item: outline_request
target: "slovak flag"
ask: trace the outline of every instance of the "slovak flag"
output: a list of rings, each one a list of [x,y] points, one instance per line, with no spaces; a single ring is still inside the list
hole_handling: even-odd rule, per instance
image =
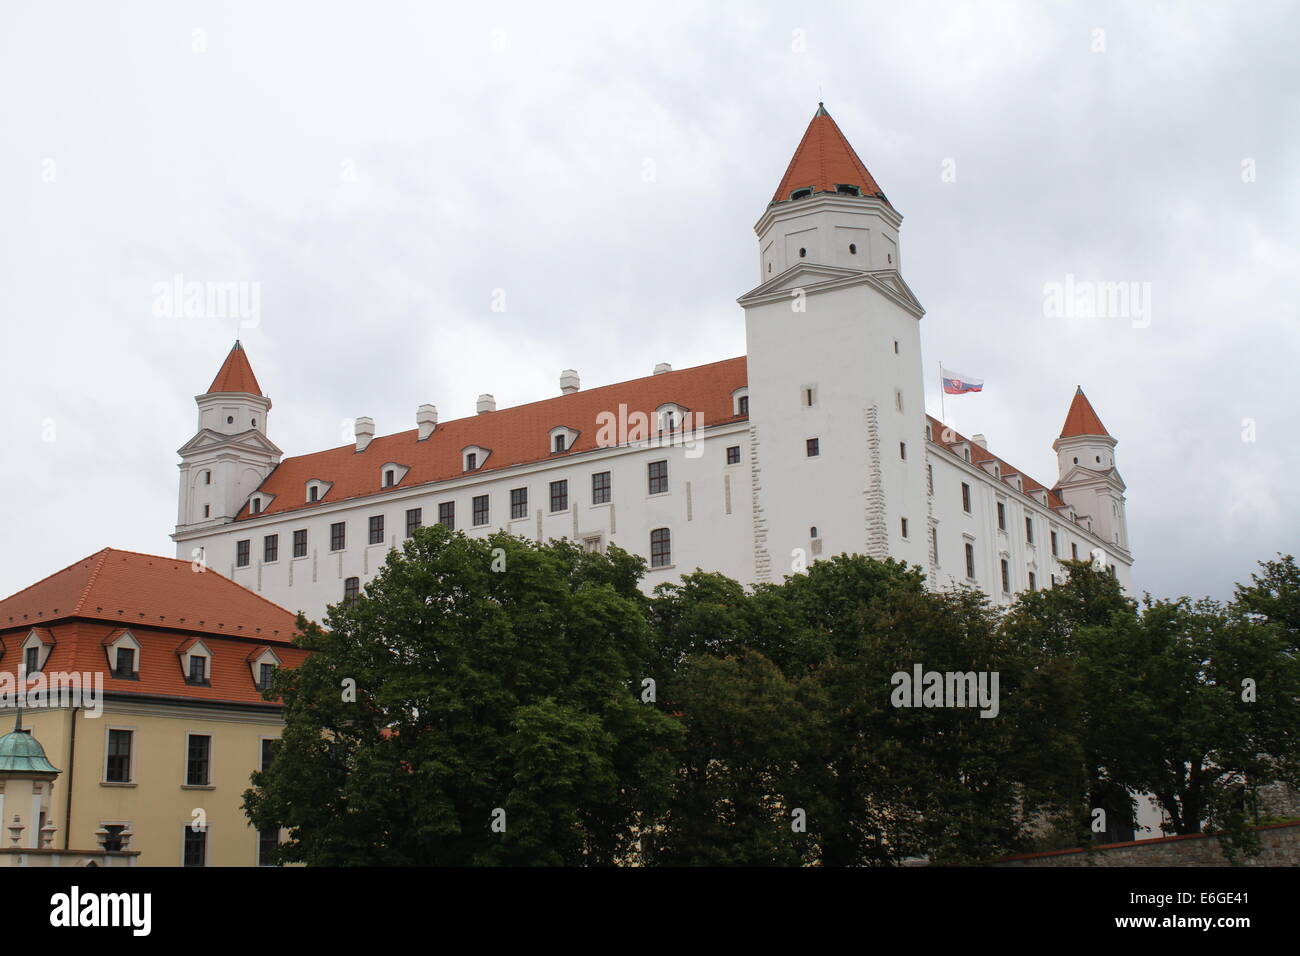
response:
[[[983,380],[979,379],[941,368],[943,391],[947,394],[962,394],[970,392],[981,392],[983,385]]]

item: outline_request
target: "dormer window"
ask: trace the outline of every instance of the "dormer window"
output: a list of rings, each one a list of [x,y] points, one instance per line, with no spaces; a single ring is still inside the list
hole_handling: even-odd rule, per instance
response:
[[[484,466],[490,454],[490,450],[479,446],[469,446],[462,449],[463,469],[466,472],[476,471]]]
[[[210,664],[211,652],[201,640],[195,638],[186,642],[178,649],[182,670],[186,683],[190,685],[206,686],[210,684]]]
[[[395,483],[395,470],[391,469],[386,469],[384,472],[384,487],[392,487]]]
[[[389,488],[400,484],[404,479],[410,467],[391,461],[382,465],[380,469],[380,482],[382,488]]]
[[[324,499],[332,487],[332,483],[324,481],[320,479],[310,479],[306,484],[306,501],[309,503],[314,503]],[[393,467],[391,462],[385,468]]]
[[[733,408],[733,415],[738,416],[747,416],[749,411],[748,402],[748,393],[747,386],[734,391],[732,394]]]
[[[275,670],[282,664],[280,659],[270,647],[261,647],[254,650],[247,659],[255,687],[261,692],[271,687]]]
[[[842,184],[836,184],[836,193],[840,195],[851,196],[861,196],[861,191],[857,185]]]
[[[134,680],[138,678],[138,665],[141,646],[130,632],[122,630],[114,632],[105,639],[105,649],[108,663],[111,669],[111,676],[117,679]]]
[[[659,407],[656,411],[656,417],[659,432],[673,433],[683,426],[688,413],[687,409],[674,403],[667,403]]]
[[[810,198],[813,194],[813,190],[810,186],[793,191],[791,194],[791,200],[796,200]]]
[[[557,426],[549,432],[551,454],[560,453],[572,450],[580,432],[566,426]]]
[[[27,674],[33,674],[42,671],[46,665],[48,657],[54,645],[53,637],[45,629],[32,629],[21,646],[23,668]]]

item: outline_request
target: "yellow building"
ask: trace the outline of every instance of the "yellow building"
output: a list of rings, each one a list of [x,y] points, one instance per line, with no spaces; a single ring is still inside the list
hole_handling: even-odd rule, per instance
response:
[[[175,559],[105,549],[0,602],[0,717],[21,703],[24,725],[41,743],[50,763],[62,771],[41,820],[21,837],[29,847],[39,847],[41,826],[54,825],[54,848],[85,847],[138,851],[138,866],[254,866],[280,835],[254,831],[241,808],[250,775],[269,759],[283,726],[280,703],[265,700],[261,692],[276,667],[299,665],[306,653],[289,644],[295,630],[294,615],[208,569]]]

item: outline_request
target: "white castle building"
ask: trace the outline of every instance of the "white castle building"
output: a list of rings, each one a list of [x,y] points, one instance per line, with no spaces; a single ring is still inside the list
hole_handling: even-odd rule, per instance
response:
[[[981,435],[963,437],[925,413],[919,326],[924,311],[901,276],[900,217],[827,112],[820,106],[758,224],[760,284],[739,299],[746,319],[747,355],[676,372],[663,363],[645,378],[584,390],[572,369],[560,373],[559,396],[500,410],[491,395],[481,395],[476,416],[440,423],[434,404],[416,408],[413,428],[378,438],[371,418],[355,418],[355,443],[286,459],[268,436],[270,406],[238,341],[198,403],[199,432],[181,448],[177,557],[197,558],[276,603],[319,620],[327,606],[359,591],[413,528],[438,521],[474,536],[503,530],[539,540],[564,536],[596,550],[612,543],[648,558],[647,589],[700,567],[747,582],[776,581],[815,560],[844,552],[900,559],[925,569],[934,588],[969,583],[1003,604],[1024,589],[1050,587],[1063,576],[1060,560],[1078,557],[1106,564],[1127,588],[1132,560],[1112,439],[1080,389],[1074,396],[1055,448],[1060,472],[1049,487],[991,453]]]

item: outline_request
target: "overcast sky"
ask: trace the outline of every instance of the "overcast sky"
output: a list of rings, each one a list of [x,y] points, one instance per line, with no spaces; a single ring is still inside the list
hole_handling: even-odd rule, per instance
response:
[[[502,407],[556,394],[560,369],[576,367],[586,387],[744,354],[743,314],[734,300],[760,281],[753,229],[821,98],[900,213],[902,274],[928,311],[921,323],[931,413],[939,412],[937,362],[986,380],[985,393],[948,400],[948,420],[961,431],[986,433],[992,451],[1050,485],[1057,475],[1052,446],[1078,383],[1118,442],[1138,591],[1227,597],[1258,561],[1300,541],[1300,496],[1296,492],[1300,268],[1300,9],[1294,4],[590,4],[206,3],[6,3],[0,9],[0,274],[6,412],[0,419],[0,596],[106,546],[174,555],[178,448],[196,432],[195,402],[238,336],[273,407],[269,436],[290,456],[340,444],[340,421],[370,414],[380,435],[413,427],[417,404],[435,402],[443,420],[473,413],[477,394],[492,391]],[[155,314],[155,284],[184,281],[247,283],[260,297],[257,319]],[[1052,315],[1043,288],[1068,276],[1150,290],[1149,316]]]

